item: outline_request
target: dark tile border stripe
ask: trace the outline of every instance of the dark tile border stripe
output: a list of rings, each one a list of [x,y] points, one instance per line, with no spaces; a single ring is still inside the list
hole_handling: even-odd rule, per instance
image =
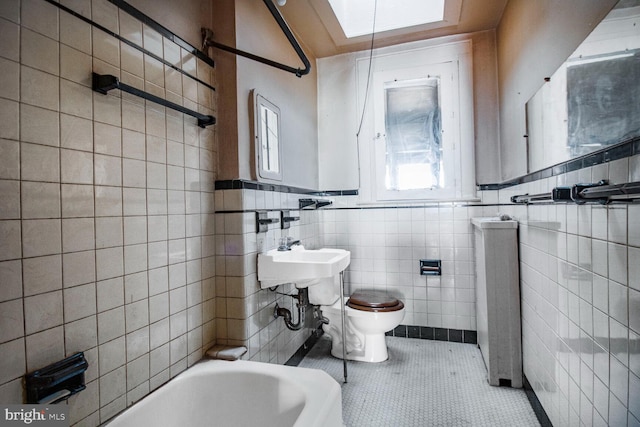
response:
[[[215,91],[215,88],[209,84],[186,72],[180,68],[125,38],[90,19],[61,4],[54,0],[43,0],[53,5],[92,26],[106,33],[133,48],[149,56],[201,84]],[[123,10],[146,24],[189,51],[204,61],[203,57],[208,58],[205,54],[199,51],[141,12],[121,0],[108,0],[112,3]],[[214,61],[210,58],[206,63],[214,68]],[[129,10],[134,10],[137,14],[132,14]],[[120,6],[127,5],[127,8]],[[180,40],[182,44],[176,41]],[[151,24],[155,22],[155,26]]]
[[[487,204],[459,203],[444,202],[439,204],[400,206],[379,206],[357,207],[335,207],[329,206],[321,208],[317,210],[330,210],[334,211],[355,210],[365,211],[368,210],[378,210],[382,209],[386,210],[399,209],[437,209],[444,206],[449,207],[453,206],[458,207],[472,207],[476,206],[481,207],[496,206],[512,206],[512,204],[502,203]],[[215,214],[236,214],[262,212],[264,211],[271,212],[279,212],[284,210],[297,211],[302,210],[297,207],[282,207],[278,208],[267,208],[239,210],[215,210]]]
[[[438,328],[417,326],[405,325],[400,325],[393,330],[386,333],[386,336],[423,339],[444,341],[464,343],[477,345],[477,331]],[[311,335],[299,349],[289,359],[285,364],[289,366],[297,366],[313,347],[324,333],[321,326],[313,331]]]
[[[485,184],[478,185],[478,189],[482,191],[491,190],[499,190],[524,183],[536,181],[540,179],[551,177],[593,166],[640,154],[640,135],[622,142],[568,161],[501,183]]]
[[[321,326],[313,331],[311,335],[305,342],[285,363],[285,365],[290,366],[298,366],[300,363],[313,347],[324,333]]]
[[[541,426],[542,427],[554,427],[550,420],[537,396],[534,391],[526,376],[523,375],[523,387],[532,408]]]
[[[358,190],[336,190],[320,191],[297,187],[278,184],[257,182],[255,181],[240,179],[236,179],[232,180],[221,180],[215,182],[215,190],[249,189],[255,190],[279,192],[284,193],[292,193],[319,196],[343,196],[358,195]]]
[[[215,181],[215,190],[234,190],[247,189],[263,191],[269,191],[323,197],[356,196],[359,194],[359,190],[355,189],[351,190],[327,190],[321,191],[285,185],[259,182],[241,179],[234,179],[232,180],[223,180]],[[423,202],[417,201],[416,204],[405,205],[401,206],[390,205],[362,206],[340,207],[327,207],[321,209],[330,210],[359,210],[382,209],[406,209],[430,207],[438,207],[444,204],[460,206],[488,206],[487,204],[468,202],[440,202],[436,201],[428,202]],[[219,213],[231,213],[250,212],[254,210],[248,211],[215,211]],[[508,206],[511,204],[491,204],[496,206],[503,205]],[[283,210],[280,208],[274,208],[273,211]],[[270,210],[268,209],[258,209],[261,210]]]
[[[384,335],[389,336],[422,339],[444,341],[472,344],[477,344],[477,331],[442,328],[407,325],[400,325],[393,330]]]

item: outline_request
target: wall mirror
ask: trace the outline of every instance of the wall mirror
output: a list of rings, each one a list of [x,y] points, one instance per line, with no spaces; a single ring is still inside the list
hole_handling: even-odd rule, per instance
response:
[[[264,179],[282,181],[281,157],[282,145],[280,127],[281,118],[279,108],[254,90],[253,95],[254,103],[253,107],[254,121],[254,134],[256,166],[258,177]]]
[[[621,0],[558,70],[546,80],[542,87],[526,104],[527,133],[528,137],[528,172],[534,172],[607,147],[640,135],[640,0]]]

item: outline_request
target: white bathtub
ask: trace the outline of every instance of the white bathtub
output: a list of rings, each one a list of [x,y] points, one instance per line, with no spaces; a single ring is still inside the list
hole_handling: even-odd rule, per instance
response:
[[[301,426],[336,427],[343,426],[341,389],[338,383],[324,371],[247,361],[206,360],[193,366],[119,415],[108,423],[108,427],[134,427],[143,426],[166,427],[230,426],[237,427],[272,427]]]

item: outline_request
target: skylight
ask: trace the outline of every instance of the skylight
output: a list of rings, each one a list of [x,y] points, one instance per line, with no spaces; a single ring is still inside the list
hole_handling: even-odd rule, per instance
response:
[[[443,21],[444,17],[444,6],[445,0],[377,0],[377,6],[375,28],[375,33],[413,26]],[[328,0],[347,38],[371,34],[373,29],[374,9],[374,0]]]

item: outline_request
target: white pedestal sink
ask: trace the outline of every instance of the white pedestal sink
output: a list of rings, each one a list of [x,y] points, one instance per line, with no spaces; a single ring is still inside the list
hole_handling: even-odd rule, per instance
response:
[[[325,248],[316,250],[308,250],[299,245],[287,251],[271,250],[265,253],[258,254],[258,278],[261,288],[263,289],[286,283],[294,283],[297,288],[304,288],[312,285],[320,279],[334,277],[347,268],[350,262],[350,252],[342,249]]]

